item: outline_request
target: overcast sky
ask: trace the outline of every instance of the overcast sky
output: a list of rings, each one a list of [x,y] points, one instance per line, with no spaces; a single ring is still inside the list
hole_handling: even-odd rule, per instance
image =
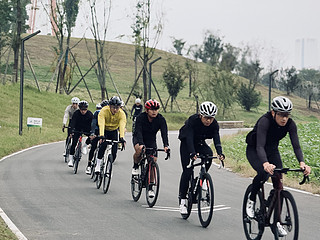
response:
[[[186,41],[186,46],[197,44],[202,44],[206,30],[217,33],[222,37],[224,42],[229,43],[235,46],[242,46],[246,43],[253,45],[258,45],[262,50],[268,51],[263,53],[266,62],[270,60],[272,55],[276,58],[281,58],[284,65],[290,66],[295,63],[295,40],[303,38],[312,38],[320,41],[320,0],[314,0],[202,0],[152,0],[154,13],[153,18],[158,17],[163,13],[162,20],[164,24],[163,34],[157,47],[168,51],[173,49],[172,44],[172,37]],[[132,34],[131,26],[133,22],[132,18],[135,12],[135,0],[113,0],[111,16],[107,40],[115,41],[130,42],[129,36]],[[86,20],[83,16],[85,12],[89,13],[89,8],[80,9],[77,25],[74,30],[74,36],[79,36],[83,35]],[[117,40],[118,36],[123,34],[127,36]]]

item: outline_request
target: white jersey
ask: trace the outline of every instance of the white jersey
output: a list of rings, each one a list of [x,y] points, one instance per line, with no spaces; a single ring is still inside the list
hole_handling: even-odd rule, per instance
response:
[[[63,119],[63,123],[65,126],[69,118],[69,123],[75,111],[78,110],[78,106],[75,110],[72,106],[73,105],[70,105],[66,107]]]

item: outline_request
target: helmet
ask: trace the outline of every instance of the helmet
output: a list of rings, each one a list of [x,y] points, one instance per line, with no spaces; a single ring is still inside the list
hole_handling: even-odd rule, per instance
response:
[[[80,101],[78,105],[79,107],[79,109],[84,110],[82,109],[87,109],[89,105],[87,101],[81,100],[83,101]]]
[[[102,108],[100,103],[96,104],[96,109],[101,109]]]
[[[120,106],[121,106],[122,102],[121,99],[117,96],[113,96],[109,101],[109,105]]]
[[[215,114],[216,116],[218,110],[217,106],[213,103],[209,101],[204,101],[206,102],[201,103],[200,108],[199,106],[200,113],[202,116],[209,117],[215,117]]]
[[[139,98],[138,97],[135,101],[136,105],[138,102],[140,104],[141,103],[141,99]]]
[[[106,98],[105,100],[104,100],[100,103],[102,108],[105,106],[107,106],[109,102]]]
[[[71,99],[71,103],[73,104],[77,104],[81,101],[80,100],[78,97],[74,97]]]
[[[154,99],[149,99],[151,100],[146,101],[145,106],[146,109],[149,109],[156,110],[160,108],[160,105],[158,101]]]
[[[121,107],[124,107],[125,105],[124,101],[121,100]]]
[[[282,96],[278,96],[273,99],[271,104],[272,110],[274,110],[276,112],[286,112],[290,113],[292,111],[293,105],[291,101],[287,98]]]

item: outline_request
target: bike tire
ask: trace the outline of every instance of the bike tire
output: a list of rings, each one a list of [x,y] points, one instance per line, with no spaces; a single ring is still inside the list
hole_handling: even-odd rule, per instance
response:
[[[265,215],[265,208],[263,203],[264,199],[263,199],[261,191],[259,191],[255,205],[255,214],[254,218],[251,218],[247,215],[246,210],[246,205],[251,193],[252,189],[252,184],[250,184],[247,188],[244,196],[242,210],[242,218],[245,235],[247,240],[260,240],[262,237],[265,227],[264,217]]]
[[[71,141],[69,137],[66,145],[65,148],[65,154],[64,159],[65,163],[68,163],[69,159],[71,145]]]
[[[80,162],[81,154],[81,143],[82,142],[78,143],[78,145],[76,149],[74,157],[74,161],[73,168],[74,174],[77,174],[79,162]]]
[[[107,193],[110,186],[112,175],[112,167],[113,159],[112,154],[109,154],[108,157],[107,163],[105,164],[103,174],[103,191],[105,194]]]
[[[144,166],[140,165],[139,170],[140,170],[140,174],[138,175],[132,175],[131,180],[131,194],[134,201],[137,202],[139,199],[141,195],[142,191],[142,181],[141,177],[144,170],[142,169],[143,167]]]
[[[291,193],[285,190],[282,190],[280,194],[280,204],[281,202],[280,211],[281,211],[279,215],[279,205],[276,203],[274,215],[274,229],[273,234],[274,233],[275,240],[283,239],[290,240],[298,240],[299,230],[299,223],[298,210],[294,199]],[[287,233],[288,234],[284,237],[279,234],[277,227],[275,227],[277,222],[279,222],[283,226]],[[280,219],[278,219],[278,216],[280,216]]]
[[[210,224],[213,215],[214,201],[214,191],[213,182],[210,175],[211,174],[205,173],[202,178],[202,182],[201,180],[200,183],[198,191],[198,214],[201,225],[205,228],[206,227]],[[206,182],[206,189],[204,189],[204,182]]]
[[[160,187],[160,172],[158,164],[156,162],[152,162],[147,172],[146,181],[146,198],[148,205],[150,208],[154,206],[158,198]],[[154,193],[154,197],[150,197],[149,192],[150,189],[153,189]],[[154,177],[154,181],[152,183],[150,177],[152,173]]]
[[[91,167],[91,171],[90,178],[94,180],[94,181],[96,180],[96,176],[97,176],[95,173],[96,161],[98,153],[98,149],[96,149],[94,153],[94,156],[92,160]]]
[[[101,187],[103,179],[103,171],[104,167],[105,163],[104,165],[104,160],[102,160],[100,168],[100,171],[97,175],[96,186],[98,190],[100,187]]]

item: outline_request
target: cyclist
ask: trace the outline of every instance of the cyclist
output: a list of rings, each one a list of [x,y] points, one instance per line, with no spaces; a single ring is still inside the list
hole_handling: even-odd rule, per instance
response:
[[[75,111],[78,110],[78,104],[80,101],[81,100],[77,97],[73,97],[71,100],[71,105],[69,105],[66,107],[63,119],[63,123],[62,130],[64,133],[66,125],[69,118],[68,128],[70,126],[70,122],[71,124],[72,117]],[[71,133],[71,129],[69,128],[68,129],[68,134],[66,139],[66,143],[67,145],[68,138]],[[65,156],[65,152],[63,155]]]
[[[165,118],[159,113],[160,103],[152,98],[145,103],[145,107],[146,111],[137,116],[136,121],[136,126],[133,135],[133,143],[135,152],[133,156],[134,163],[132,171],[132,175],[139,175],[138,168],[139,168],[138,163],[140,162],[142,150],[144,146],[148,148],[157,148],[156,137],[157,132],[160,130],[164,148],[165,152],[167,152],[169,148],[168,133],[167,124]],[[154,192],[151,188],[149,191],[149,197],[153,197],[155,196]],[[157,156],[155,156],[154,160],[157,161]]]
[[[79,109],[73,114],[73,116],[70,127],[71,127],[71,131],[81,131],[89,133],[91,128],[91,124],[93,116],[92,111],[88,110],[88,106],[89,106],[87,101],[80,101],[78,105]],[[72,144],[70,150],[69,160],[68,165],[69,167],[73,167],[73,156],[75,152],[75,148],[78,140],[80,136],[80,132],[74,132],[72,135]]]
[[[212,150],[205,141],[207,139],[213,139],[214,145],[217,153],[220,160],[224,160],[225,156],[222,152],[222,148],[220,140],[219,129],[219,125],[215,118],[218,110],[215,104],[208,101],[202,102],[199,108],[201,114],[195,114],[190,116],[187,120],[184,125],[179,131],[179,135],[178,137],[181,142],[180,145],[180,153],[182,168],[183,169],[180,180],[179,192],[180,204],[180,210],[181,214],[187,214],[186,197],[189,185],[189,181],[193,170],[191,168],[187,168],[191,160],[196,160],[197,153],[212,156],[213,154]],[[211,165],[211,161],[210,163],[206,164],[206,170],[208,171]]]
[[[134,122],[136,118],[142,111],[142,109],[143,107],[141,103],[141,99],[139,98],[138,97],[135,101],[135,103],[132,108],[131,111],[132,122],[133,120]]]
[[[120,136],[119,140],[122,144],[123,148],[124,148],[126,142],[124,139],[125,128],[126,122],[126,116],[124,112],[121,108],[122,102],[120,98],[114,95],[109,101],[109,105],[102,108],[98,116],[99,136],[104,136],[110,140],[118,140],[118,128]],[[100,139],[100,146],[97,159],[97,163],[95,168],[95,172],[98,173],[100,172],[100,167],[103,156],[107,146],[107,142],[105,142]],[[112,151],[113,161],[115,161],[117,153],[117,144],[112,146]]]
[[[98,115],[100,111],[103,107],[108,105],[108,100],[103,100],[102,102],[96,105],[96,110],[93,115],[93,119],[92,119],[90,135],[88,139],[89,139],[89,142],[87,144],[91,143],[91,147],[89,153],[88,160],[88,164],[86,168],[86,174],[90,174],[91,170],[91,165],[94,154],[95,149],[97,148],[98,138],[95,137],[99,135],[98,116]]]
[[[246,206],[247,215],[252,218],[254,217],[254,207],[257,193],[267,179],[269,175],[273,175],[273,170],[276,168],[282,168],[282,162],[278,148],[279,142],[288,132],[296,157],[299,162],[301,169],[304,169],[304,174],[309,175],[311,170],[310,167],[305,164],[299,142],[298,137],[296,124],[290,117],[293,106],[292,102],[287,97],[279,96],[273,99],[271,104],[272,110],[260,117],[253,129],[246,137],[247,148],[246,149],[246,155],[248,160],[251,165],[257,172],[257,174],[254,178],[252,184],[253,185],[251,194]],[[283,175],[279,174],[277,178],[272,178],[273,186],[275,189],[282,188],[281,180]],[[279,223],[278,230],[280,235],[284,236],[287,234],[284,228]]]

